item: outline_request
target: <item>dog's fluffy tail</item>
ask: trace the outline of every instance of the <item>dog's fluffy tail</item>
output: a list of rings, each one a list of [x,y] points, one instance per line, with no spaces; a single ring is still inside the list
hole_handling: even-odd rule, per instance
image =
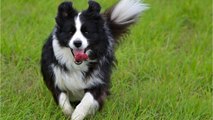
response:
[[[148,9],[148,5],[141,2],[139,1],[141,0],[120,0],[116,5],[112,7],[105,11],[103,15],[104,15],[107,20],[109,26],[112,32],[113,37],[117,40],[120,37],[125,33],[127,32],[130,25],[134,24],[137,20],[141,12],[142,12],[147,9]]]

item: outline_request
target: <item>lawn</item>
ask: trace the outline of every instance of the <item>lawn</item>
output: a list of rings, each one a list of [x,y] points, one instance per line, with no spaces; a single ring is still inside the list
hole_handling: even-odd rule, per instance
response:
[[[133,26],[129,35],[122,39],[122,42],[116,50],[116,54],[118,61],[117,67],[114,71],[112,77],[112,86],[111,90],[112,94],[106,101],[104,108],[94,116],[87,117],[88,120],[155,120],[208,120],[213,119],[212,114],[212,24],[212,0],[145,0],[146,3],[150,4],[150,9],[145,12],[137,25]],[[57,7],[62,0],[1,0],[1,17],[0,21],[1,29],[1,38],[0,42],[1,48],[0,58],[1,66],[0,102],[1,106],[1,112],[0,119],[5,120],[63,120],[67,119],[56,105],[50,93],[44,85],[40,71],[40,63],[41,49],[43,44],[50,33],[55,23],[54,19],[56,15]],[[74,6],[80,10],[87,8],[87,0],[74,0]],[[115,0],[97,0],[102,6],[102,11],[117,1]]]

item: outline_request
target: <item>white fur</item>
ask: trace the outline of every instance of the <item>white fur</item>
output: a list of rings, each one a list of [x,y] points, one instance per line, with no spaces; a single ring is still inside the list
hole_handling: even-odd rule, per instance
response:
[[[95,100],[91,93],[87,92],[87,94],[86,92],[83,98],[79,104],[79,106],[78,104],[72,115],[72,118],[70,119],[75,120],[83,120],[85,117],[86,116],[89,114],[94,114],[96,110],[97,111],[99,107],[99,106],[98,102]]]
[[[77,91],[82,90],[86,88],[90,87],[96,84],[103,84],[103,83],[100,78],[97,77],[98,72],[99,73],[97,69],[94,73],[95,74],[93,74],[87,79],[85,79],[83,73],[80,71],[65,72],[61,70],[62,69],[56,66],[52,65],[53,71],[55,75],[55,81],[56,79],[55,83],[60,89],[64,90],[68,90],[74,93]]]
[[[51,66],[53,70],[55,77],[55,85],[59,87],[62,90],[71,91],[72,94],[70,94],[74,97],[73,100],[80,100],[83,96],[82,92],[81,91],[86,88],[87,88],[96,84],[103,84],[102,80],[98,77],[97,77],[100,72],[99,73],[99,69],[95,70],[93,74],[92,74],[90,78],[89,76],[86,80],[84,75],[82,72],[89,70],[87,65],[88,61],[84,61],[82,64],[78,65],[77,66],[74,62],[74,59],[70,49],[66,47],[61,47],[55,35],[53,37],[53,48],[54,54],[59,62],[67,67],[69,71],[63,71],[59,66],[55,66],[53,63],[52,66]]]
[[[66,94],[62,92],[59,97],[59,105],[65,115],[70,116],[71,116],[71,115],[73,111],[73,109],[71,105],[70,104],[69,98]]]
[[[85,49],[88,45],[87,39],[85,38],[81,31],[81,28],[82,24],[80,20],[80,17],[81,13],[79,13],[77,17],[75,19],[75,23],[76,31],[72,38],[71,39],[69,43],[69,46],[73,49],[77,49],[74,45],[73,42],[76,40],[80,40],[82,43],[82,45],[79,49]]]
[[[148,9],[148,8],[147,4],[145,4],[141,2],[139,1],[141,0],[121,0],[115,7],[113,10],[111,17],[111,20],[117,23],[118,24],[125,24],[135,22],[140,13],[147,9]],[[133,17],[134,17],[133,19],[129,19]]]
[[[82,73],[81,72],[81,71],[66,72],[62,70],[57,66],[53,66],[53,70],[55,75],[55,81],[56,79],[55,83],[59,88],[63,90],[67,90],[67,89],[74,92],[74,91],[84,89],[86,86],[83,80],[83,76],[84,77]]]
[[[70,48],[66,47],[62,47],[60,46],[58,41],[55,35],[53,37],[53,48],[54,54],[56,58],[61,64],[65,64],[69,70],[77,71],[75,70],[87,71],[88,67],[87,66],[87,61],[83,61],[83,63],[79,65],[76,65],[74,62],[74,58],[72,53],[71,52]]]

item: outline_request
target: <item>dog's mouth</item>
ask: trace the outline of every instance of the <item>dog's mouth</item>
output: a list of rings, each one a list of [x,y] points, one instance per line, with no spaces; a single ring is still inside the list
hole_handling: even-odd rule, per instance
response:
[[[83,61],[85,61],[89,59],[88,55],[85,53],[87,51],[84,49],[71,49],[71,51],[73,55],[74,59],[74,63],[77,65],[79,65],[83,63]]]

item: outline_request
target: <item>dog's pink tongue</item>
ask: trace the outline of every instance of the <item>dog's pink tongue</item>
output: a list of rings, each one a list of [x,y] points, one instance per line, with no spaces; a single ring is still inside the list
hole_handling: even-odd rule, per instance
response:
[[[83,61],[88,59],[88,55],[84,53],[84,50],[75,50],[73,51],[74,55],[75,61]]]

